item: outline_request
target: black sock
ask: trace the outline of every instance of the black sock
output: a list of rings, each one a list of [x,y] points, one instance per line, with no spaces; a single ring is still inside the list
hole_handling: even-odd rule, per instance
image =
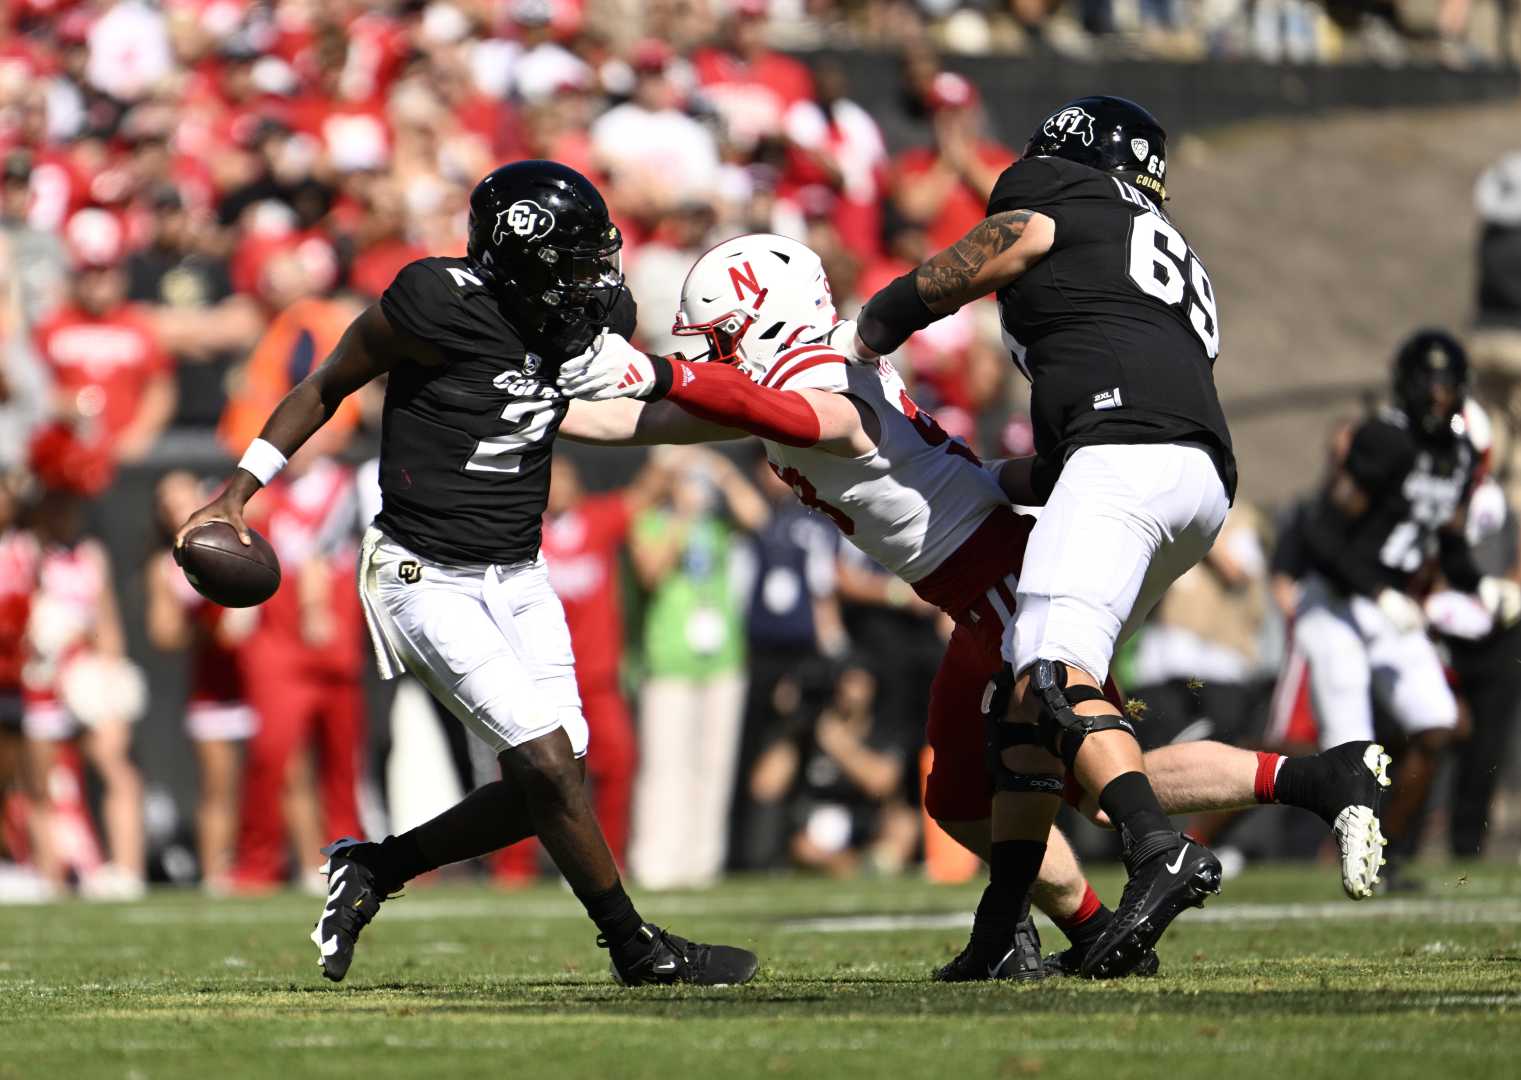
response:
[[[377,887],[385,894],[396,892],[408,881],[431,869],[419,846],[415,829],[398,836],[388,836],[382,842],[363,845],[367,850],[356,854],[361,862],[375,874]]]
[[[1319,754],[1294,757],[1285,757],[1278,769],[1273,791],[1274,801],[1279,804],[1299,807],[1318,811],[1320,800],[1316,797],[1326,773],[1325,764]]]
[[[1127,856],[1136,849],[1136,845],[1149,835],[1160,832],[1173,833],[1172,825],[1163,811],[1145,774],[1137,770],[1119,775],[1107,785],[1099,795],[1099,804],[1120,833]],[[1152,854],[1147,851],[1140,861]]]
[[[990,883],[979,906],[979,918],[984,918],[984,904],[989,925],[1012,927],[1029,913],[1029,891],[1037,879],[1047,846],[1044,841],[1006,840],[992,843],[990,853]]]
[[[576,894],[607,943],[610,950],[617,950],[630,942],[644,923],[620,882],[615,881],[612,887],[602,892],[591,894]]]
[[[1085,951],[1103,934],[1113,916],[1113,911],[1101,904],[1097,910],[1079,925],[1061,928],[1071,945]]]
[[[418,875],[455,863],[483,856],[532,835],[533,828],[520,792],[501,779],[480,786],[444,812],[398,836],[389,837],[359,857],[394,891]]]

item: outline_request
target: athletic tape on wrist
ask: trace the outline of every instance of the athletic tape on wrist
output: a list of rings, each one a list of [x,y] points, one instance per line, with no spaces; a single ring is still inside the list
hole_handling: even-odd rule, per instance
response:
[[[672,388],[675,375],[674,364],[670,358],[661,356],[649,355],[653,376],[653,386],[649,393],[644,396],[644,400],[653,402],[661,400],[667,396]]]
[[[288,463],[287,458],[278,448],[261,438],[256,438],[250,444],[238,464],[238,468],[248,472],[258,479],[261,485],[267,485]]]

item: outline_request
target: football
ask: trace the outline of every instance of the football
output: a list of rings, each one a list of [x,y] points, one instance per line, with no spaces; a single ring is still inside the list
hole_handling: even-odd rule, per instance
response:
[[[252,543],[246,546],[241,542],[235,529],[225,522],[216,521],[200,525],[189,533],[176,553],[176,557],[188,581],[199,593],[215,603],[230,608],[250,607],[261,603],[273,596],[281,581],[281,570],[277,556],[268,541],[254,529],[248,528]]]

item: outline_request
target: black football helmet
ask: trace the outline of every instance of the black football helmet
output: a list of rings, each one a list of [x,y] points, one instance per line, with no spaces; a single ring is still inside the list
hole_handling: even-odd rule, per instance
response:
[[[1393,370],[1393,388],[1396,401],[1418,433],[1428,439],[1446,439],[1454,432],[1454,419],[1462,410],[1468,389],[1469,363],[1465,348],[1455,337],[1443,329],[1425,328],[1413,333],[1397,350]]]
[[[1154,116],[1141,106],[1127,99],[1110,96],[1090,96],[1071,101],[1047,118],[1033,131],[1022,156],[1055,156],[1119,175],[1160,200],[1166,200],[1166,133]]]
[[[524,160],[496,168],[477,184],[469,198],[468,257],[495,292],[517,329],[542,337],[552,337],[570,352],[584,348],[605,324],[624,287],[620,256],[622,238],[599,191],[584,175],[562,164],[545,160]]]

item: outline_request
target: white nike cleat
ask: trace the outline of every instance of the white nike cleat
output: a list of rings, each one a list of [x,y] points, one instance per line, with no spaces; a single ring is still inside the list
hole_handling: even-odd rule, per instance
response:
[[[1380,870],[1385,863],[1384,850],[1387,842],[1382,832],[1378,812],[1384,791],[1390,786],[1388,770],[1392,760],[1379,743],[1364,744],[1349,782],[1351,789],[1349,801],[1337,811],[1332,823],[1339,851],[1344,891],[1351,900],[1360,900],[1372,896],[1379,881]]]

